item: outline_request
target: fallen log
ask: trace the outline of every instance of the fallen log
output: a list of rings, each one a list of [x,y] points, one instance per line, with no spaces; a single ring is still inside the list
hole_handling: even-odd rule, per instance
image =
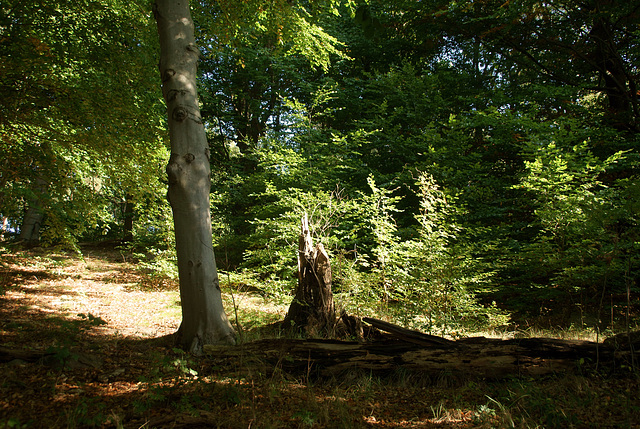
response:
[[[625,364],[630,366],[637,362],[638,354],[633,348],[622,349],[613,343],[605,344],[579,340],[564,340],[548,338],[528,338],[503,340],[480,337],[454,341],[409,330],[374,319],[363,319],[379,328],[392,333],[387,338],[371,342],[361,342],[320,339],[264,339],[234,347],[218,346],[205,346],[205,352],[215,360],[249,361],[260,366],[262,371],[281,369],[289,373],[316,374],[320,376],[336,376],[351,370],[364,370],[379,373],[402,369],[433,375],[447,374],[495,379],[513,376],[539,376],[548,374],[583,371],[589,369],[612,370]]]
[[[0,346],[0,364],[15,362],[16,363],[37,363],[55,367],[64,367],[69,369],[88,368],[99,369],[102,365],[102,359],[97,356],[77,351],[71,351],[66,349],[30,350],[14,349],[2,346]]]
[[[48,356],[52,356],[56,353],[44,351],[30,351],[18,349],[12,349],[4,346],[0,346],[0,363],[5,363],[10,362],[15,360],[19,361],[28,362],[35,362]]]
[[[429,345],[451,345],[455,343],[454,341],[441,337],[423,333],[415,330],[408,329],[377,319],[365,317],[361,320],[370,324],[375,328],[393,335],[395,338],[418,344]]]

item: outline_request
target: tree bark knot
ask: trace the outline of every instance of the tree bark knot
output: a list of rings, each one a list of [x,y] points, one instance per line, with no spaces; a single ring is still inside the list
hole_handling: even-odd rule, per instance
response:
[[[178,96],[178,95],[182,96],[187,95],[188,91],[184,89],[179,90],[177,89],[171,89],[168,93],[167,100],[170,102],[175,100]],[[174,74],[173,70],[171,70]],[[179,106],[182,107],[184,106]]]
[[[164,83],[168,81],[176,75],[176,71],[172,69],[166,69],[163,74],[162,77],[162,83]]]
[[[178,122],[182,122],[189,119],[198,124],[202,124],[202,120],[197,110],[190,110],[187,106],[181,105],[177,105],[173,110],[172,115],[172,119]]]
[[[172,116],[173,119],[178,122],[181,122],[188,118],[189,114],[187,110],[187,109],[182,106],[179,106],[174,109]]]
[[[166,168],[167,177],[168,177],[169,184],[173,184],[178,183],[180,173],[182,169],[178,161],[180,157],[177,153],[172,153],[169,161]]]

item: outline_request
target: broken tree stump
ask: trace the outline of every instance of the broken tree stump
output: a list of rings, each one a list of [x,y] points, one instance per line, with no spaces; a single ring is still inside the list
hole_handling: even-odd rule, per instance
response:
[[[332,277],[329,256],[320,242],[314,248],[306,213],[301,222],[301,232],[299,240],[298,263],[298,282],[294,298],[283,323],[284,328],[304,329],[311,335],[330,332],[335,323],[335,311],[331,287]]]

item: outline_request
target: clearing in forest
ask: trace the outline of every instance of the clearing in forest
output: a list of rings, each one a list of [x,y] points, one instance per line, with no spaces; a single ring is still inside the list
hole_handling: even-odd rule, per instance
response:
[[[383,377],[355,371],[339,378],[319,379],[304,375],[292,375],[281,369],[268,369],[254,356],[242,354],[236,361],[222,360],[213,356],[195,357],[151,339],[174,333],[181,321],[177,282],[142,273],[126,254],[111,249],[85,248],[82,256],[42,251],[19,252],[3,249],[0,274],[0,350],[23,353],[23,357],[5,354],[0,366],[0,427],[71,427],[175,428],[179,427],[266,428],[339,428],[370,427],[374,428],[571,427],[633,427],[640,422],[640,384],[636,374],[618,374],[614,377],[594,373],[550,376],[534,380],[515,378],[499,381],[454,377],[444,373],[434,378],[399,370]],[[273,305],[259,295],[235,291],[233,298],[238,308],[238,318],[247,331],[283,317],[287,307]],[[228,312],[232,312],[231,296],[226,296]]]

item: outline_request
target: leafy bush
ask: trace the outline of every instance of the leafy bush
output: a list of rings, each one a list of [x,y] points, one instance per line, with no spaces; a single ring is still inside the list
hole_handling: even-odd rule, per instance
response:
[[[446,333],[452,330],[493,328],[504,325],[508,322],[508,316],[496,308],[495,304],[488,306],[481,305],[475,296],[475,291],[481,290],[490,277],[474,260],[464,247],[456,242],[460,227],[455,223],[453,206],[430,174],[420,173],[417,183],[420,200],[420,212],[416,216],[418,223],[418,239],[405,241],[394,246],[391,275],[398,304],[392,307],[396,317],[404,321],[405,325],[436,333]]]
[[[575,142],[576,136],[567,133],[566,129],[560,128],[550,141],[531,140],[528,159],[525,163],[527,170],[518,186],[530,195],[535,208],[532,226],[538,233],[531,241],[522,244],[519,252],[513,256],[514,265],[521,271],[513,277],[521,292],[527,292],[527,303],[538,302],[541,309],[562,309],[555,323],[572,323],[585,307],[598,308],[597,313],[603,313],[604,297],[610,302],[617,296],[625,295],[633,283],[628,273],[638,268],[637,245],[640,234],[637,209],[640,198],[634,190],[639,189],[637,176],[623,177],[639,168],[637,156],[627,152],[618,152],[603,158],[594,155],[591,139]],[[599,316],[591,312],[592,319]]]

